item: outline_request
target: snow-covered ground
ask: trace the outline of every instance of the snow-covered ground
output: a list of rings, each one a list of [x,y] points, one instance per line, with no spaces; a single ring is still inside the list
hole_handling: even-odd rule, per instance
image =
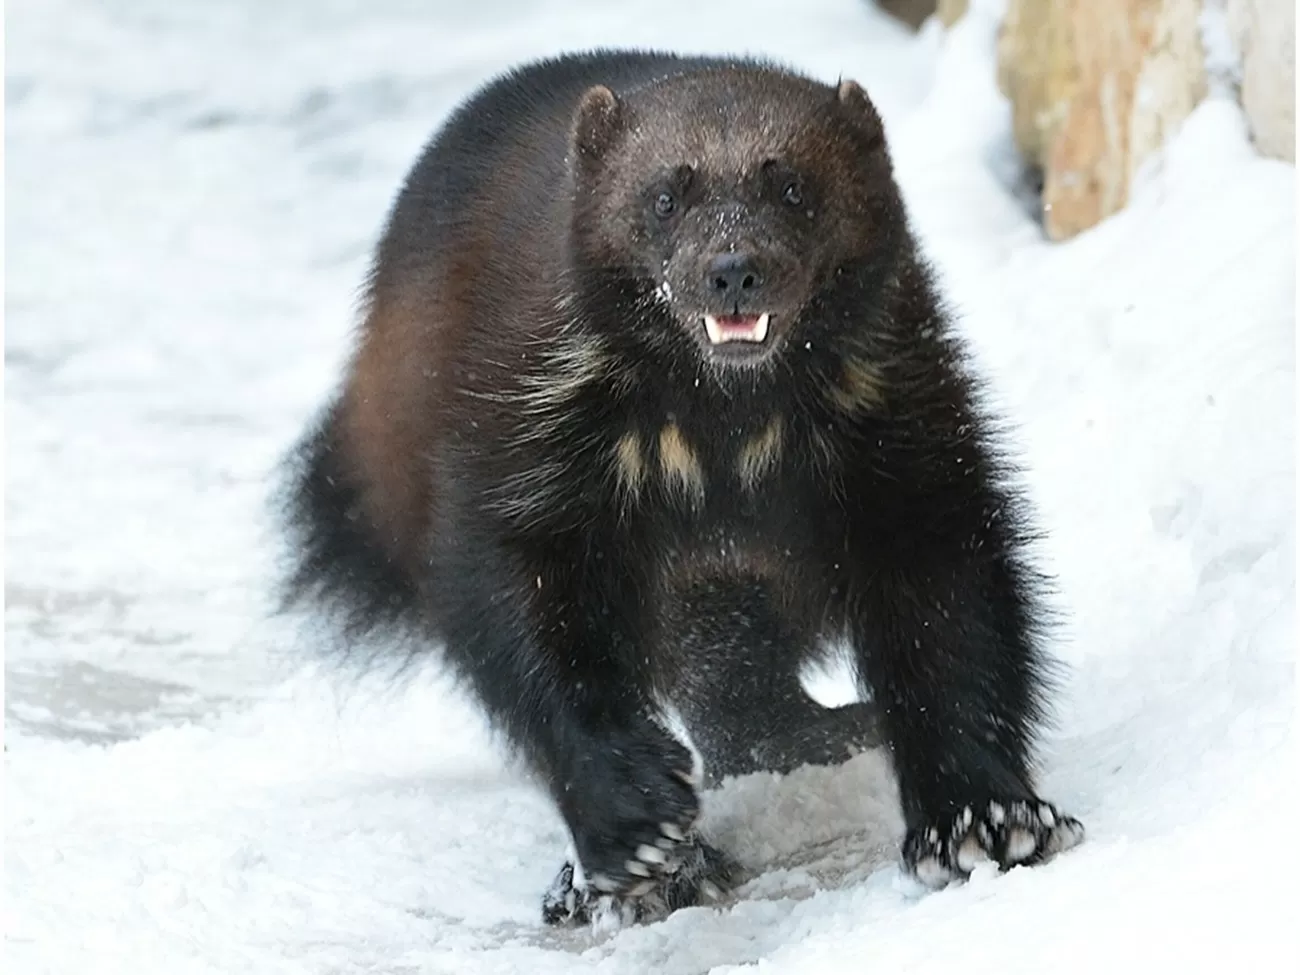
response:
[[[992,82],[997,2],[982,2],[955,32],[910,36],[860,0],[568,0],[422,4],[400,0],[20,0],[6,5],[6,971],[28,973],[499,972],[771,972],[1267,970],[1294,951],[1295,783],[1294,168],[1255,156],[1231,102],[1208,100],[1148,172],[1128,211],[1069,244],[1049,246],[996,176],[1008,168],[1008,113]],[[343,682],[297,667],[297,631],[266,617],[273,537],[264,511],[268,471],[336,377],[368,251],[399,179],[439,117],[474,85],[518,59],[601,43],[770,53],[826,79],[856,76],[882,106],[912,211],[1003,406],[1015,420],[1069,622],[1058,650],[1070,673],[1046,759],[1045,792],[1088,824],[1088,842],[1052,864],[925,895],[898,875],[892,781],[877,755],[840,769],[734,783],[706,805],[709,829],[760,874],[722,905],[607,934],[543,929],[538,899],[565,852],[559,818],[492,744],[474,710],[433,675]]]

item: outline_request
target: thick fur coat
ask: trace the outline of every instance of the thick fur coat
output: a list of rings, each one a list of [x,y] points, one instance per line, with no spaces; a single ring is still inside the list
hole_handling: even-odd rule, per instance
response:
[[[477,91],[432,140],[401,189],[375,257],[358,346],[338,394],[296,452],[290,520],[298,563],[290,594],[339,611],[348,639],[395,622],[431,653],[441,648],[489,714],[549,785],[591,887],[630,900],[652,892],[690,849],[699,791],[690,755],[659,720],[665,701],[679,709],[713,776],[839,758],[864,742],[883,741],[893,757],[908,831],[902,855],[909,868],[939,884],[989,857],[1004,865],[1035,862],[1078,841],[1083,828],[1036,795],[1030,761],[1047,689],[1038,578],[1028,560],[1025,504],[1011,486],[988,415],[908,222],[878,114],[857,84],[824,85],[763,63],[598,51],[527,65]],[[803,693],[797,672],[828,638],[849,640],[870,705],[827,712]]]

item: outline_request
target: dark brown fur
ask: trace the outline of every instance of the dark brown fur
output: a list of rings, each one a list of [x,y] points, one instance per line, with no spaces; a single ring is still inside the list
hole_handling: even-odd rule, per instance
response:
[[[423,649],[440,644],[490,714],[547,780],[596,888],[624,895],[645,894],[699,811],[690,757],[657,718],[665,699],[679,707],[713,774],[842,757],[853,744],[881,735],[893,753],[909,829],[904,858],[923,874],[962,875],[977,853],[1007,863],[1037,861],[1074,840],[1077,825],[1034,795],[1029,756],[1046,685],[1036,578],[1025,557],[1025,521],[933,282],[909,230],[878,115],[858,85],[826,86],[764,64],[626,52],[600,52],[527,66],[489,85],[458,110],[416,164],[394,207],[374,264],[360,344],[337,401],[301,445],[292,515],[300,564],[291,589],[343,610],[350,639],[383,622],[399,622]],[[797,672],[829,637],[853,641],[861,680],[876,704],[827,713],[801,691]],[[764,343],[715,345],[702,316],[771,314]]]

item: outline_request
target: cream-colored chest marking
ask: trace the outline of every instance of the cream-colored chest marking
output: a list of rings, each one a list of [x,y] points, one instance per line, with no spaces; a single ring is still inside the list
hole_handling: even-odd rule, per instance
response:
[[[705,482],[703,469],[696,453],[676,423],[670,421],[659,431],[658,448],[660,472],[669,491],[683,496],[697,504],[702,503],[705,493]]]
[[[666,490],[697,505],[703,502],[706,490],[705,471],[698,454],[677,423],[669,421],[660,429],[657,439],[657,459],[658,473]],[[737,477],[745,490],[754,491],[779,467],[785,449],[786,429],[783,417],[775,414],[762,429],[742,442],[735,456],[734,468]],[[627,431],[615,442],[612,449],[612,467],[620,493],[626,502],[640,497],[655,460],[647,460],[643,438],[635,431]]]
[[[614,462],[617,481],[623,496],[628,499],[634,499],[639,496],[646,472],[644,456],[640,436],[633,430],[619,438],[614,447]]]
[[[736,457],[736,472],[744,488],[750,491],[757,490],[761,481],[779,466],[783,451],[785,434],[783,418],[779,414],[773,416],[764,429],[743,443]]]

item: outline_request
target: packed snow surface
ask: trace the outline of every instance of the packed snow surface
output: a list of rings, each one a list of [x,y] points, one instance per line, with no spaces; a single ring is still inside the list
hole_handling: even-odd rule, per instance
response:
[[[990,972],[1278,970],[1295,918],[1294,668],[1294,168],[1257,157],[1232,101],[1211,96],[1143,175],[1127,211],[1068,244],[1048,245],[1012,189],[1008,111],[993,82],[998,3],[978,3],[956,30],[909,34],[861,0],[672,0],[423,4],[398,0],[225,0],[19,0],[6,6],[6,971],[20,973],[545,972]],[[1055,648],[1068,673],[1044,759],[1043,793],[1088,825],[1086,844],[1053,862],[926,895],[898,872],[899,815],[887,765],[870,753],[841,768],[738,781],[708,799],[705,825],[757,875],[724,904],[606,933],[542,928],[538,900],[566,851],[559,817],[487,733],[475,709],[436,673],[343,680],[302,667],[302,632],[267,615],[275,540],[265,510],[269,471],[331,386],[346,352],[367,255],[401,176],[438,120],[474,86],[518,60],[601,43],[771,54],[823,78],[856,77],[881,106],[912,214],[1020,450],[1067,623]]]

